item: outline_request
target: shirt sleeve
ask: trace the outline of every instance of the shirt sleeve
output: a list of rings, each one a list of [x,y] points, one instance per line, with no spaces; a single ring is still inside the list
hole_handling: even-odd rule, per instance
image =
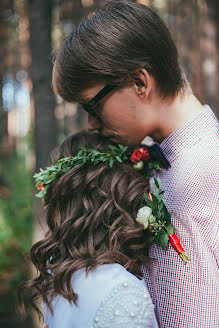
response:
[[[105,299],[103,299],[97,311],[92,323],[91,328],[104,328],[111,327],[126,328],[137,327],[142,328],[157,327],[156,320],[154,314],[154,305],[153,305],[149,294],[146,288],[140,281],[135,283],[128,281],[123,281],[123,282],[115,286],[108,295]]]

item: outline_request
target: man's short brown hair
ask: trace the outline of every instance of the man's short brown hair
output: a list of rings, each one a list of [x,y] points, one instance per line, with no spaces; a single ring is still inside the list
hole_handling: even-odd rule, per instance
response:
[[[149,7],[129,1],[121,0],[122,1],[112,0],[80,23],[73,31],[65,41],[57,55],[55,62],[53,76],[53,83],[55,91],[65,100],[71,102],[78,102],[82,101],[82,92],[86,89],[100,82],[109,83],[126,83],[130,74],[141,68],[145,68],[155,79],[158,89],[163,97],[175,96],[184,85],[184,81],[178,61],[178,55],[176,47],[166,26],[159,16]]]

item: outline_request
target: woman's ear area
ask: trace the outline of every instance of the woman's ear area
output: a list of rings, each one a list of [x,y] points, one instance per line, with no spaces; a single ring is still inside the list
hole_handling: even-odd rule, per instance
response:
[[[148,74],[147,70],[143,68],[141,69],[140,69],[132,75],[132,78],[134,82],[135,82],[134,87],[136,93],[141,99],[142,100],[147,100],[149,96],[154,80],[152,76]]]

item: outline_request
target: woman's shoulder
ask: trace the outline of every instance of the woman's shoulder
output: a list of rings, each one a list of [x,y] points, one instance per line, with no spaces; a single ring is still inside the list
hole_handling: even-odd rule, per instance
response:
[[[112,279],[110,285],[110,291],[102,299],[99,305],[92,322],[91,328],[119,327],[131,328],[136,325],[143,328],[152,327],[157,327],[154,312],[154,308],[148,291],[144,282],[133,275],[123,268],[122,266],[114,264],[115,265],[104,267],[99,271],[105,272],[109,271],[110,278]]]
[[[84,269],[80,270],[74,275],[73,284],[73,289],[75,286],[76,290],[80,285],[80,281],[84,283],[86,279],[88,283],[96,284],[99,284],[104,283],[102,284],[106,287],[104,288],[110,288],[114,285],[125,280],[127,280],[134,283],[139,283],[139,279],[135,276],[129,272],[122,266],[120,264],[115,263],[111,264],[104,264],[97,267],[93,270],[89,271],[86,275],[86,270]],[[107,287],[105,284],[107,281]]]
[[[49,328],[56,328],[61,322],[63,328],[74,327],[74,325],[78,327],[100,327],[104,328],[107,321],[114,322],[118,326],[119,322],[126,322],[125,327],[133,327],[135,321],[141,319],[145,325],[145,320],[150,323],[154,314],[152,302],[144,282],[136,277],[119,264],[104,264],[87,273],[85,269],[78,270],[72,277],[72,284],[73,288],[78,295],[77,307],[58,295],[53,303],[54,309],[54,316],[46,316]],[[148,325],[143,327],[152,327]],[[63,312],[66,315],[63,317]]]
[[[73,281],[73,287],[76,292],[77,293],[83,297],[83,295],[86,295],[86,299],[93,298],[93,292],[95,292],[99,298],[103,298],[110,293],[113,288],[119,285],[128,284],[133,287],[143,289],[148,295],[150,297],[145,281],[136,277],[136,276],[129,272],[122,266],[119,264],[115,263],[113,264],[104,264],[97,267],[93,270],[86,273],[85,269],[78,271],[75,275]],[[89,296],[87,295],[89,290]]]

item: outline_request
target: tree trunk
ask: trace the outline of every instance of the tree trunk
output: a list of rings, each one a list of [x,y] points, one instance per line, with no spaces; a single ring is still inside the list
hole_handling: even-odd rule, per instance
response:
[[[36,161],[36,170],[38,171],[40,167],[45,167],[48,161],[49,154],[56,145],[57,137],[57,123],[54,114],[55,101],[51,86],[52,67],[51,56],[51,27],[52,5],[52,0],[45,1],[43,0],[29,0],[29,5],[30,31],[31,32],[30,39],[32,58],[32,70],[33,90],[35,114],[35,139]]]
[[[30,23],[30,41],[32,57],[32,74],[34,102],[35,116],[35,142],[36,164],[36,172],[42,167],[43,168],[47,165],[50,152],[57,146],[57,122],[54,114],[55,100],[51,85],[52,68],[51,55],[51,32],[52,10],[53,0],[28,0],[28,7]],[[33,242],[35,242],[43,238],[45,233],[46,227],[44,214],[41,203],[38,199],[36,199],[35,206],[35,222]],[[35,327],[39,328],[46,326],[39,322],[38,318],[34,312]]]
[[[203,81],[203,76],[201,67],[202,65],[202,59],[200,42],[201,34],[200,7],[197,0],[187,0],[183,1],[177,0],[168,0],[169,13],[168,26],[176,43],[178,49],[180,61],[183,69],[192,87],[194,93],[198,98],[202,102],[204,102]]]

